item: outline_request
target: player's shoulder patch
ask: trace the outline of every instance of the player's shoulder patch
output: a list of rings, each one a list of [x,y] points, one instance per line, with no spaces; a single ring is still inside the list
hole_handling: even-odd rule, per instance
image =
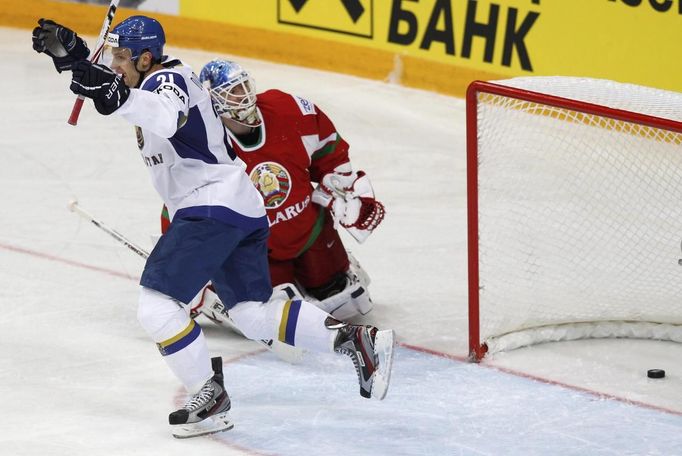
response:
[[[300,110],[302,115],[316,115],[315,105],[311,102],[301,97],[295,95],[291,95]]]
[[[297,117],[317,114],[315,106],[313,103],[305,99],[276,89],[270,89],[257,95],[258,103],[259,108],[264,111],[271,111],[276,112],[279,117],[286,116],[290,116]]]

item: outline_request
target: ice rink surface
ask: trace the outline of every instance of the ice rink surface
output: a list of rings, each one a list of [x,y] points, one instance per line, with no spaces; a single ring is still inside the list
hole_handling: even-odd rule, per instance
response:
[[[88,102],[75,129],[65,123],[73,103],[68,74],[57,75],[48,59],[31,51],[29,31],[0,28],[0,85],[4,102],[0,104],[0,193],[4,198],[0,221],[0,393],[5,413],[0,421],[0,455],[374,455],[681,455],[682,451],[682,350],[680,344],[650,341],[598,340],[546,344],[496,355],[479,365],[466,363],[466,199],[464,103],[459,99],[358,78],[238,58],[254,75],[260,90],[274,87],[306,97],[326,111],[350,145],[354,167],[366,170],[388,211],[385,221],[363,246],[343,237],[370,275],[375,308],[365,321],[395,329],[402,344],[397,350],[391,387],[385,402],[362,400],[349,359],[309,354],[301,365],[292,366],[206,320],[201,321],[213,354],[223,356],[227,387],[233,401],[234,430],[217,435],[181,441],[171,438],[166,415],[185,400],[182,390],[135,319],[141,259],[65,208],[71,198],[140,245],[151,248],[150,235],[157,233],[161,204],[138,154],[133,128],[117,116],[101,117]],[[197,70],[215,54],[169,48]],[[665,380],[646,379],[648,368],[666,368]]]

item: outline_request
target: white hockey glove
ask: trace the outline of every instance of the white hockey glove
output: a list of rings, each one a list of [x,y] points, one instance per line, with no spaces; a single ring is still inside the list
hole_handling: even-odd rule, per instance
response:
[[[383,204],[376,200],[372,186],[364,171],[359,171],[355,174],[350,171],[350,167],[342,165],[333,172],[325,175],[319,185],[313,192],[312,201],[330,210],[335,222],[334,227],[342,226],[355,238],[358,243],[362,243],[382,221],[385,215],[385,209]],[[343,168],[348,169],[345,173]]]
[[[204,316],[218,325],[223,326],[231,330],[240,335],[243,335],[229,316],[224,306],[215,292],[213,286],[209,283],[206,287],[205,286],[189,304],[190,313],[190,317],[194,319],[200,315]]]

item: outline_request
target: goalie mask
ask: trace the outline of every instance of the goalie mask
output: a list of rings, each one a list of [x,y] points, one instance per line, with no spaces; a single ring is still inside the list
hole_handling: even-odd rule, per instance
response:
[[[238,64],[232,61],[216,59],[205,65],[200,74],[200,80],[209,90],[214,108],[219,115],[227,117],[243,125],[254,127],[262,123],[256,107],[256,91],[254,82],[249,73]]]

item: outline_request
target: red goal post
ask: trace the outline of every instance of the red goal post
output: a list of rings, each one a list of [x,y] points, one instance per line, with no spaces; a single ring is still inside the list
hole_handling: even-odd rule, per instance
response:
[[[599,337],[632,337],[682,341],[682,268],[677,263],[682,235],[682,94],[597,79],[561,77],[528,77],[495,82],[472,82],[467,93],[467,151],[469,315],[469,357],[476,362],[488,353],[544,342]]]

